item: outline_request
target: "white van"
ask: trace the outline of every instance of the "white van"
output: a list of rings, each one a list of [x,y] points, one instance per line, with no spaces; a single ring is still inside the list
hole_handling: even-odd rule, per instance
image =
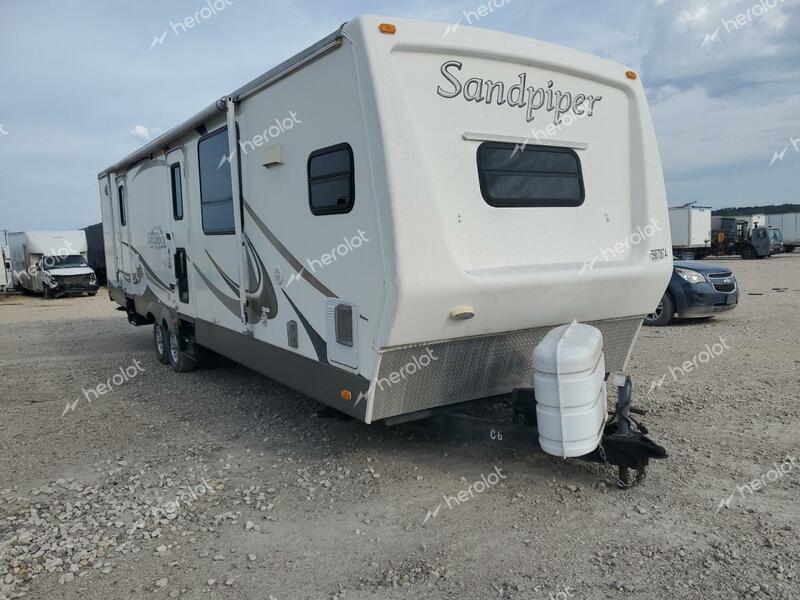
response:
[[[152,324],[158,358],[181,371],[193,368],[196,349],[204,346],[368,423],[531,387],[533,349],[553,327],[576,321],[591,324],[603,333],[606,372],[623,372],[644,316],[657,304],[672,272],[669,223],[660,159],[643,86],[636,73],[623,66],[587,54],[504,33],[467,27],[443,38],[444,24],[366,15],[349,22],[329,36],[232,93],[99,174],[110,296],[127,310],[132,324]]]
[[[97,294],[98,284],[94,271],[88,266],[86,236],[83,231],[27,231],[8,234],[13,285],[25,293],[42,293],[46,298],[87,293],[90,297]]]

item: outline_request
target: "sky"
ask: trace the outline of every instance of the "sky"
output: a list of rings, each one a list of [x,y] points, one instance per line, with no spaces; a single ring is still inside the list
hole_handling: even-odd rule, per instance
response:
[[[189,29],[174,25],[199,12],[208,0],[147,1],[97,0],[0,0],[0,229],[73,229],[100,221],[97,173],[169,128],[336,29],[342,23],[360,14],[396,15],[483,27],[535,38],[589,52],[632,67],[642,75],[653,114],[671,207],[691,202],[714,207],[800,203],[800,0],[536,0],[508,0],[318,1],[215,0],[221,8]]]

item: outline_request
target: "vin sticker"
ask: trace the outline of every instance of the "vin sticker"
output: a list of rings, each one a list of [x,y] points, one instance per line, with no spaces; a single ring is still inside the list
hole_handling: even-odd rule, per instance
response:
[[[664,248],[660,248],[658,249],[651,249],[649,252],[650,262],[662,262],[669,259],[670,255],[668,249]]]

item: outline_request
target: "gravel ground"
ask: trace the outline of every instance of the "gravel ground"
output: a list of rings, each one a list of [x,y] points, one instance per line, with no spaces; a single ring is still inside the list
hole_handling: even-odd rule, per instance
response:
[[[800,252],[760,261],[720,260],[736,272],[743,293],[738,309],[717,318],[642,330],[630,364],[636,404],[650,411],[645,419],[654,438],[670,450],[670,459],[653,464],[644,483],[629,491],[616,490],[602,467],[491,447],[465,446],[442,439],[335,418],[310,399],[222,359],[198,372],[178,375],[155,361],[149,328],[132,328],[106,297],[47,300],[15,296],[0,299],[0,366],[3,408],[0,429],[0,598],[249,598],[256,599],[477,598],[525,599],[800,598],[800,435]],[[706,362],[701,352],[723,342],[727,348]],[[89,402],[83,392],[105,382],[111,384]],[[674,369],[697,356],[698,367],[682,374]],[[475,493],[464,502],[443,500],[471,488]],[[127,381],[112,381],[121,368]]]

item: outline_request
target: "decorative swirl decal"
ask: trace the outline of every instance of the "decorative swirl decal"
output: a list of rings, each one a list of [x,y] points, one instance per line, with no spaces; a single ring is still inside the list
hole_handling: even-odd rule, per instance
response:
[[[242,233],[246,243],[248,274],[248,286],[245,292],[248,322],[255,323],[261,320],[265,313],[268,320],[276,318],[278,314],[278,301],[268,271],[247,234]],[[223,270],[206,249],[207,256],[218,273],[236,297],[232,299],[210,283],[209,281],[195,265],[197,272],[219,300],[230,310],[239,316],[239,298],[240,290],[239,285],[228,275]]]

